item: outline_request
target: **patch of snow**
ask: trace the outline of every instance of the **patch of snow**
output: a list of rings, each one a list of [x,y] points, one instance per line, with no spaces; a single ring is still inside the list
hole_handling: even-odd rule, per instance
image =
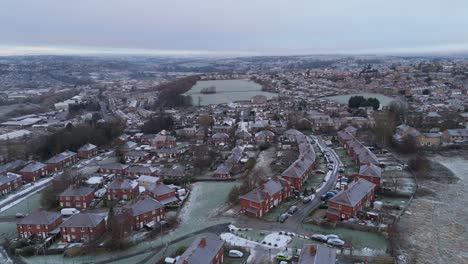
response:
[[[48,183],[52,180],[53,180],[53,177],[49,177],[40,181],[35,182],[35,184],[31,186],[13,194],[4,199],[0,204],[0,213],[14,206],[38,192],[45,188]],[[28,194],[18,200],[17,197],[25,194],[27,193]],[[36,190],[32,191],[31,190],[35,188],[37,188]]]

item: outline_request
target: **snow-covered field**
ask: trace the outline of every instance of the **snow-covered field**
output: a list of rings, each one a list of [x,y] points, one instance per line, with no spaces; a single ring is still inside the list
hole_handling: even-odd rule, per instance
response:
[[[434,195],[428,195],[416,198],[409,207],[406,213],[402,218],[399,225],[402,239],[402,252],[413,258],[416,263],[468,263],[468,237],[467,233],[468,223],[468,207],[466,193],[468,190],[468,159],[461,156],[457,157],[448,157],[436,156],[431,159],[437,161],[452,171],[459,180],[454,183],[443,183],[438,180],[426,180],[419,183],[419,188],[424,188],[432,191]]]

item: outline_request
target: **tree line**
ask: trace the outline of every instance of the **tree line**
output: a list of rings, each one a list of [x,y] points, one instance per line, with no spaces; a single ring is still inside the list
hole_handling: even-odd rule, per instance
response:
[[[35,147],[34,151],[34,155],[43,159],[47,159],[57,154],[66,150],[75,151],[88,142],[98,146],[106,145],[112,142],[116,138],[122,134],[123,126],[120,122],[109,122],[107,123],[87,124],[83,124],[76,126],[70,124],[65,128],[43,137],[39,138],[31,145]]]
[[[351,96],[348,102],[348,107],[350,108],[369,107],[373,107],[374,110],[378,110],[380,106],[380,103],[378,99],[376,98],[366,98],[362,96]]]
[[[200,77],[196,75],[182,78],[166,83],[161,84],[151,89],[159,92],[158,98],[155,102],[150,108],[154,110],[158,109],[162,107],[177,107],[192,106],[192,100],[190,96],[186,96],[182,95],[193,87],[200,78]]]

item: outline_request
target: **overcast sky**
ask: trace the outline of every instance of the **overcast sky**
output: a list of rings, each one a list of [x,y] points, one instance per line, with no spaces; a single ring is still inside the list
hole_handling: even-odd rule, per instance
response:
[[[120,53],[191,54],[301,54],[350,53],[464,52],[468,51],[468,0],[68,0],[0,0],[0,55],[16,54],[79,53]]]

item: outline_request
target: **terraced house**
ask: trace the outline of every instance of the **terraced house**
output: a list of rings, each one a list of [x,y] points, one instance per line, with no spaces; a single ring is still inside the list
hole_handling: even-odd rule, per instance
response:
[[[44,239],[48,237],[50,232],[57,228],[62,222],[62,217],[60,213],[54,212],[41,211],[37,211],[28,215],[17,223],[17,228],[18,238],[30,238],[31,236],[35,236]]]
[[[35,161],[31,162],[18,172],[22,175],[24,181],[28,182],[32,182],[37,180],[47,174],[47,165],[43,163]]]
[[[61,207],[84,209],[89,207],[91,203],[95,196],[94,193],[94,189],[90,187],[82,186],[72,185],[63,192],[58,196],[59,203]]]
[[[96,155],[98,151],[97,146],[94,145],[90,143],[87,143],[78,149],[77,154],[80,159],[86,159],[90,158],[95,155]]]
[[[20,187],[22,186],[22,176],[18,174],[8,172],[0,176],[0,196],[2,196],[10,193],[16,190]]]
[[[164,205],[158,201],[152,198],[146,197],[147,198],[140,199],[133,204],[124,206],[125,209],[128,209],[128,211],[131,215],[132,219],[132,230],[138,230],[144,227],[145,225],[152,228],[155,224],[159,223],[165,219],[165,214]]]
[[[128,179],[119,178],[110,183],[107,189],[107,199],[112,201],[129,200],[130,200],[138,196],[139,192],[138,187],[138,183],[135,181],[128,180]]]
[[[105,216],[97,214],[87,213],[81,213],[73,215],[67,220],[60,225],[61,240],[63,243],[91,241],[101,237],[105,233],[106,229]]]
[[[341,191],[335,196],[331,198],[328,202],[327,216],[328,220],[332,221],[336,221],[345,220],[357,216],[360,211],[365,207],[369,207],[371,202],[374,198],[374,193],[376,185],[364,179],[359,179],[356,181],[354,181],[345,187],[345,189]]]
[[[318,245],[310,244],[305,244],[302,248],[299,258],[298,264],[336,264],[336,249],[328,247],[323,245],[317,244]]]
[[[262,217],[267,213],[274,207],[281,203],[285,199],[291,196],[292,191],[291,184],[286,180],[279,177],[276,177],[262,184],[257,188],[242,196],[240,195],[241,211],[245,212],[248,216],[255,217]]]
[[[47,165],[47,170],[50,172],[56,172],[62,170],[62,169],[75,163],[78,161],[78,157],[76,153],[71,151],[65,151],[63,152],[58,154],[51,158],[45,162]]]

